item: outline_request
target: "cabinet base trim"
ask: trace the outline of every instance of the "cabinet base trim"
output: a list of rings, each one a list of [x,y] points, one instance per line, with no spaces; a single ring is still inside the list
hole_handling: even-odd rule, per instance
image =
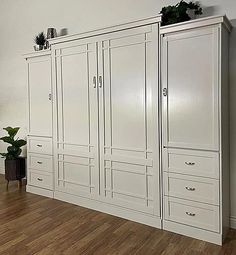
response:
[[[103,202],[98,201],[72,195],[57,191],[55,191],[54,194],[54,198],[62,201],[74,204],[94,210],[109,214],[129,220],[133,221],[161,229],[162,226],[160,217],[156,216],[151,216],[136,212],[132,210],[122,208],[112,205],[103,203]]]
[[[208,231],[185,225],[177,223],[164,220],[163,223],[163,229],[168,231],[183,235],[201,240],[213,243],[218,245],[222,245],[223,241],[223,238],[221,234]]]
[[[27,185],[26,187],[26,191],[30,193],[32,193],[38,195],[47,197],[51,198],[55,197],[53,195],[53,191],[48,190],[37,187],[31,186],[32,185]]]

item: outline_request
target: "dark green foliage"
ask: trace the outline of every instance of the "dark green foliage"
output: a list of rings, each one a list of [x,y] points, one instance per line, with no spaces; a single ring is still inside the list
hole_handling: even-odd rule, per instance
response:
[[[46,37],[43,32],[41,32],[36,36],[35,36],[34,40],[37,45],[45,45],[46,41]]]
[[[11,145],[7,147],[7,153],[0,153],[0,155],[1,155],[7,159],[14,159],[18,158],[22,151],[20,147],[26,145],[26,141],[22,139],[15,139],[15,137],[18,132],[20,128],[19,127],[11,128],[13,127],[9,127],[5,128],[2,128],[7,131],[8,135],[8,136],[1,137],[0,140],[9,144]]]
[[[201,15],[202,13],[202,9],[199,4],[200,3],[194,2],[192,2],[192,1],[188,3],[182,0],[180,2],[173,6],[171,6],[163,7],[160,13],[162,14],[162,21],[161,25],[163,26],[173,24],[175,23],[187,21],[191,19],[188,14],[187,11],[190,10],[194,10],[195,15]]]

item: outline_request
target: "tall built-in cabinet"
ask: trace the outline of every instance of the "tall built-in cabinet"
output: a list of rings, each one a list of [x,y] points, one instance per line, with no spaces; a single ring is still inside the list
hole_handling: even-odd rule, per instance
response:
[[[41,52],[37,52],[24,55],[27,65],[27,77],[28,87],[27,91],[28,95],[28,125],[27,148],[27,191],[53,197],[53,182],[54,184],[53,163],[52,133],[53,119],[52,96],[51,55],[51,50]]]
[[[162,104],[162,147],[163,195],[163,228],[178,233],[220,244],[229,226],[229,178],[228,103],[228,39],[231,26],[226,17],[219,16],[196,20],[161,28],[161,86],[162,94],[161,98]]]
[[[224,230],[228,228],[228,197],[228,146],[227,95],[228,33],[231,27],[227,19],[221,16],[196,20],[180,24],[168,26],[160,29],[160,16],[76,35],[59,37],[50,40],[50,50],[26,54],[28,74],[29,129],[28,138],[28,180],[27,191],[73,203],[157,227],[220,244],[222,243]]]

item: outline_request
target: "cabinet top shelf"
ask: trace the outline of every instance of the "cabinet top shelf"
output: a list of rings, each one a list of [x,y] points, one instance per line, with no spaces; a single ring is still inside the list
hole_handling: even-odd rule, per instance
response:
[[[181,31],[194,28],[201,27],[218,24],[223,24],[228,31],[231,32],[232,28],[232,26],[226,15],[220,15],[216,16],[211,16],[203,18],[200,18],[184,22],[182,22],[174,24],[161,27],[160,32],[160,34],[165,34],[174,32]]]
[[[124,23],[111,26],[88,31],[72,35],[67,35],[54,38],[49,40],[50,45],[56,44],[59,43],[66,41],[71,41],[75,40],[89,37],[98,35],[107,34],[107,33],[119,31],[124,30],[129,28],[133,28],[142,26],[152,24],[161,22],[161,15],[157,15],[157,16],[146,18]]]
[[[43,50],[31,52],[29,53],[23,54],[23,58],[27,59],[37,57],[48,55],[52,54],[51,53],[51,50],[49,49],[45,49],[47,50]]]

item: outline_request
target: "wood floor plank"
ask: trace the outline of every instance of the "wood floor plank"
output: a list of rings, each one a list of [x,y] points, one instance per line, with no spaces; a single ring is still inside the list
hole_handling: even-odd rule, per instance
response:
[[[236,230],[230,230],[229,234],[224,245],[222,247],[187,237],[161,230],[95,211],[59,201],[25,192],[24,186],[18,191],[17,182],[11,182],[7,192],[4,177],[0,174],[0,254],[11,255],[83,255],[159,255],[236,255]]]

